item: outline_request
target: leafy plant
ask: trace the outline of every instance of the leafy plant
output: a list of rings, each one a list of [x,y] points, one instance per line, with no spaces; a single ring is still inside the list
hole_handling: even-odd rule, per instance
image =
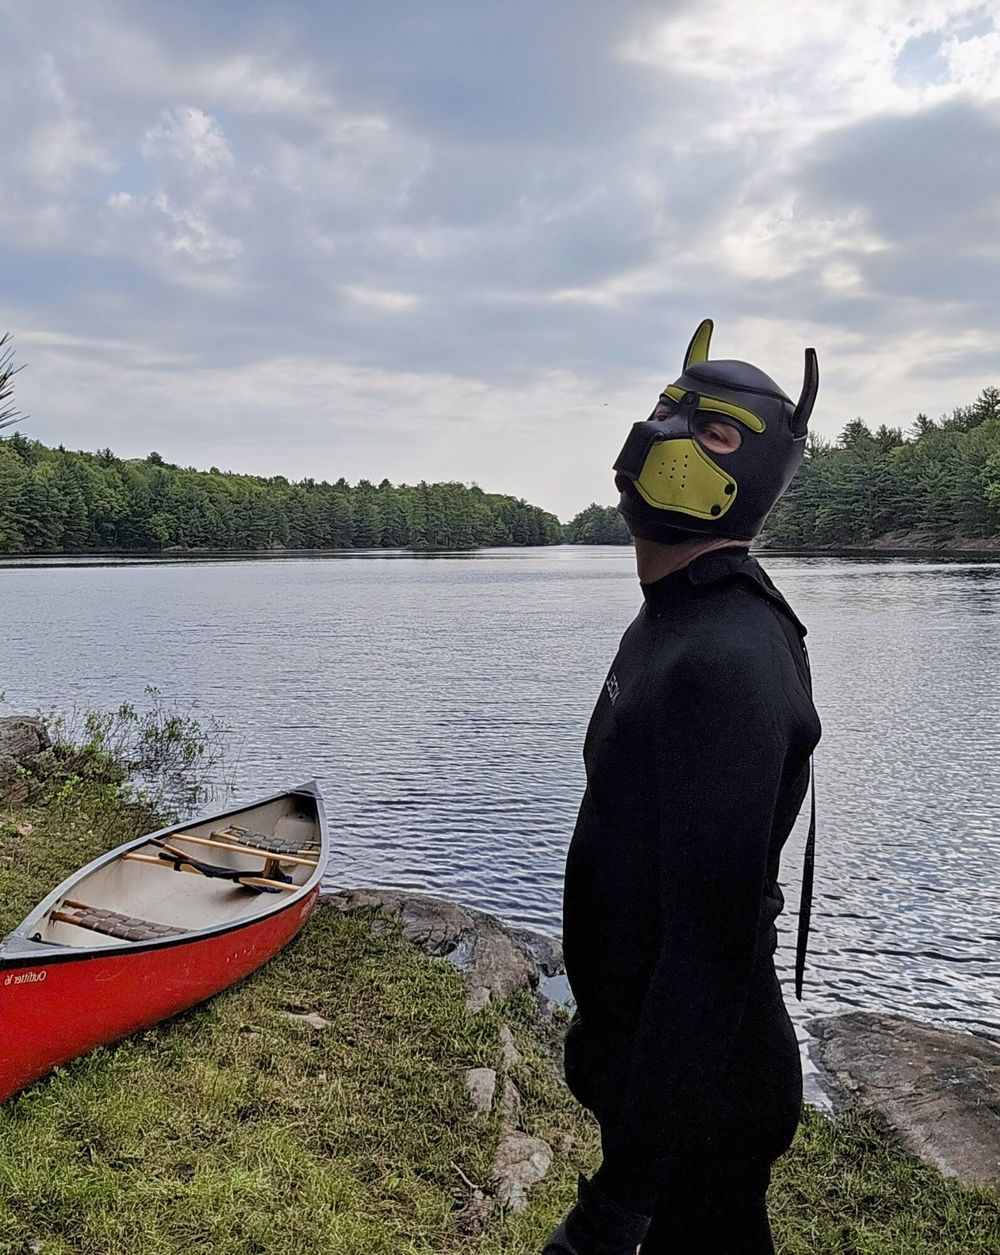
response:
[[[238,756],[231,757],[232,731],[213,718],[197,717],[191,710],[181,711],[170,705],[156,686],[145,686],[146,707],[141,709],[127,702],[113,710],[52,713],[44,716],[53,742],[54,757],[66,781],[56,800],[65,804],[79,780],[102,779],[159,813],[176,816],[210,800],[231,795]]]

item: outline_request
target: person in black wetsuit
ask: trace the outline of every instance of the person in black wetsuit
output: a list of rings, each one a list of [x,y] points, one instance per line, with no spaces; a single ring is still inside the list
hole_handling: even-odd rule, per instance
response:
[[[797,1044],[775,973],[776,918],[784,906],[778,879],[780,855],[808,788],[811,752],[820,737],[803,641],[805,629],[747,548],[800,463],[818,382],[815,352],[808,349],[802,397],[795,405],[766,374],[743,362],[707,360],[713,324],[704,322],[690,344],[680,379],[664,391],[650,419],[635,425],[615,465],[621,510],[635,541],[644,606],[625,634],[594,709],[584,748],[587,785],[567,858],[564,899],[564,962],[577,1005],[565,1041],[565,1073],[571,1092],[599,1119],[603,1159],[593,1178],[579,1177],[578,1203],[546,1243],[545,1255],[687,1255],[767,1255],[773,1251],[765,1200],[772,1164],[791,1144],[801,1111],[802,1081]],[[800,982],[808,903],[803,899],[797,973]]]

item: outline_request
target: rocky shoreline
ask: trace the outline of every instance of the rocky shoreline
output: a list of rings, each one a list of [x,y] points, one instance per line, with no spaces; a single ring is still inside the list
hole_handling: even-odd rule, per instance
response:
[[[30,765],[36,762],[40,755],[50,752],[51,742],[47,728],[41,719],[15,716],[0,718],[0,805],[15,806],[29,793],[25,775]]]
[[[424,894],[387,889],[356,888],[323,895],[321,904],[348,914],[367,909],[375,911],[374,929],[398,928],[403,939],[430,956],[449,962],[462,974],[466,989],[466,1007],[473,1012],[481,1011],[491,1002],[501,1003],[520,990],[532,994],[539,1020],[549,1020],[561,1004],[547,996],[541,987],[544,977],[554,977],[562,971],[561,945],[554,939],[531,930],[511,928],[487,913]],[[522,1061],[509,1024],[499,1029],[499,1051],[495,1066],[470,1068],[464,1077],[470,1105],[479,1118],[498,1110],[501,1130],[492,1168],[493,1187],[488,1194],[470,1181],[469,1218],[482,1219],[494,1204],[518,1213],[528,1206],[529,1190],[545,1178],[553,1161],[553,1146],[523,1129],[521,1119],[523,1099],[510,1073]]]
[[[857,1110],[875,1112],[909,1152],[962,1184],[1000,1189],[1000,1044],[902,1017],[866,1011],[812,1019],[810,1050],[822,1089],[831,1099],[835,1115]],[[560,1076],[559,1040],[564,1003],[557,989],[564,972],[560,942],[547,935],[509,926],[490,914],[425,894],[397,890],[359,887],[325,894],[323,907],[343,913],[371,912],[373,931],[397,930],[406,942],[456,968],[464,980],[467,1010],[475,1014],[520,992],[530,997],[538,1025],[552,1041],[552,1074]],[[495,1066],[471,1068],[465,1078],[470,1108],[481,1115],[499,1114],[501,1132],[493,1170],[500,1187],[492,1196],[514,1212],[526,1207],[528,1190],[544,1178],[553,1159],[553,1148],[521,1126],[522,1099],[511,1075],[519,1060],[512,1030],[502,1026]],[[33,768],[53,753],[44,724],[35,718],[0,718],[0,806],[15,807],[23,800]],[[478,1199],[473,1188],[469,1208],[492,1206],[491,1198]]]
[[[966,1185],[1000,1188],[1000,1046],[984,1038],[936,1027],[908,1018],[868,1012],[855,1012],[810,1020],[810,1054],[819,1067],[819,1081],[833,1102],[835,1113],[856,1109],[877,1112],[911,1154]]]
[[[817,1067],[819,1085],[831,1101],[835,1116],[855,1109],[877,1112],[907,1150],[945,1175],[970,1185],[1000,1188],[1000,1046],[974,1035],[951,1031],[906,1018],[871,1012],[853,1012],[810,1020],[810,1055]],[[326,896],[325,903],[346,913],[370,907],[399,925],[403,937],[426,953],[449,961],[464,975],[469,1009],[480,1010],[490,999],[501,1001],[520,989],[533,995],[540,1017],[547,1019],[563,1004],[545,993],[545,982],[563,973],[561,949],[555,938],[506,925],[491,915],[424,894],[357,887]],[[515,1159],[522,1153],[524,1189],[552,1156],[550,1147],[519,1142],[516,1126],[517,1100],[508,1081],[489,1068],[468,1077],[470,1100],[478,1109],[489,1110],[497,1097],[505,1114],[508,1151]]]

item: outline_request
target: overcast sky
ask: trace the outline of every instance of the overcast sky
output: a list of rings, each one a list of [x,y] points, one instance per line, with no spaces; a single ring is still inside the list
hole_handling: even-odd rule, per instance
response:
[[[0,327],[15,334],[25,434],[50,442],[140,456],[155,448],[170,461],[295,478],[456,479],[524,497],[567,518],[591,500],[613,501],[610,466],[633,420],[646,417],[702,316],[716,319],[715,355],[753,361],[797,397],[804,344],[818,347],[822,384],[813,426],[831,437],[854,415],[907,426],[921,409],[935,417],[1000,380],[1000,0],[975,5],[955,0],[440,0],[385,2],[205,0],[0,0],[5,59],[0,91],[4,136],[0,202]]]

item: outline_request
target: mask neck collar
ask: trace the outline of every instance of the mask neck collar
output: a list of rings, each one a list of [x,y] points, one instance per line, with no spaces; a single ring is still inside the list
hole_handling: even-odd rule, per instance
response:
[[[670,545],[635,537],[634,541],[639,579],[643,588],[685,568],[696,559],[710,552],[724,548],[737,547],[748,551],[749,542],[723,538],[716,539],[696,537]]]

